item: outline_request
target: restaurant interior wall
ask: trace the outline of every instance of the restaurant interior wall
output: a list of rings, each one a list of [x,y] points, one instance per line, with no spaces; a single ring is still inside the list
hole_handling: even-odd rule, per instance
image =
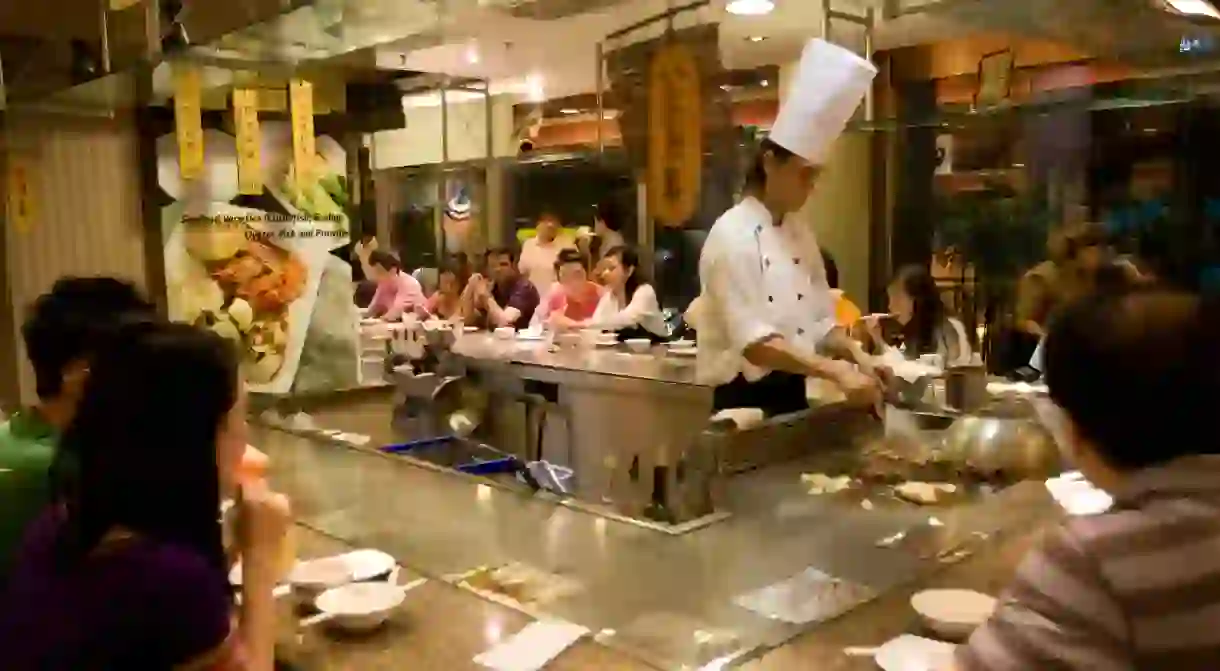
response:
[[[4,116],[4,162],[24,164],[28,182],[28,216],[16,217],[9,197],[4,231],[5,297],[4,314],[0,319],[0,343],[5,359],[0,365],[0,401],[8,405],[36,402],[32,369],[27,364],[18,330],[27,306],[59,277],[70,275],[110,275],[126,278],[143,287],[148,287],[148,270],[144,255],[137,134],[134,119],[126,115],[104,118],[12,111]]]

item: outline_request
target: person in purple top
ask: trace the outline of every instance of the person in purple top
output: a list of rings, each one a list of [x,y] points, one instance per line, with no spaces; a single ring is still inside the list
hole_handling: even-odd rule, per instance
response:
[[[289,517],[285,499],[262,488],[238,491],[237,543],[243,559],[243,600],[236,621],[218,517],[222,491],[235,492],[234,479],[246,444],[245,405],[235,350],[220,337],[184,324],[142,322],[125,325],[96,352],[75,417],[61,438],[58,458],[71,459],[73,477],[64,481],[58,502],[33,523],[17,556],[11,581],[0,601],[0,643],[6,671],[65,671],[83,669],[187,669],[272,671],[274,660],[274,574]]]
[[[485,253],[485,276],[480,274],[471,275],[463,295],[463,312],[473,323],[491,329],[502,327],[527,328],[540,302],[540,297],[536,286],[518,271],[514,252],[507,248],[492,248]]]

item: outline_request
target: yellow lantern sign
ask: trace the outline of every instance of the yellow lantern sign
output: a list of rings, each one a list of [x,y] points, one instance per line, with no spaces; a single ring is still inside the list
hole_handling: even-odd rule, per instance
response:
[[[236,138],[239,193],[250,195],[259,195],[263,193],[263,184],[261,172],[261,150],[260,129],[258,117],[258,91],[254,89],[233,89],[232,100]]]
[[[175,121],[176,134],[179,151],[179,161],[180,175],[183,180],[193,180],[203,173],[204,151],[201,109],[201,75],[199,69],[193,65],[178,63],[173,69]]]
[[[315,168],[316,156],[313,110],[313,88],[310,82],[293,78],[290,84],[289,99],[292,128],[293,151],[294,159],[293,166],[298,187],[303,189],[310,181]]]
[[[35,214],[35,202],[31,176],[31,163],[26,157],[17,155],[11,153],[7,162],[7,186],[8,213],[14,229],[17,233],[22,234],[29,232],[32,227]]]
[[[651,213],[665,226],[680,227],[694,215],[698,208],[701,185],[702,153],[702,107],[699,72],[695,57],[681,44],[668,44],[659,48],[651,60],[648,82],[649,90],[648,124],[649,132],[647,186]]]

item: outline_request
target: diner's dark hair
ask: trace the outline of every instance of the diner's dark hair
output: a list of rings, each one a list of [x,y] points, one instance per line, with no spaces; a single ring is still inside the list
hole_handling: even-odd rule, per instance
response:
[[[608,198],[600,202],[596,207],[596,215],[610,231],[619,232],[623,226],[623,218],[622,209],[614,198]]]
[[[554,267],[557,275],[562,266],[575,263],[580,265],[583,268],[587,268],[585,257],[577,250],[569,248],[564,248],[559,251],[554,262]]]
[[[59,492],[68,520],[58,546],[59,558],[69,566],[83,560],[111,529],[122,528],[139,536],[188,548],[205,558],[222,577],[227,572],[219,522],[220,487],[217,459],[217,433],[238,396],[238,361],[233,344],[217,335],[186,324],[151,321],[127,325],[96,352],[75,418],[60,440],[56,458],[58,471],[68,463],[73,475]]]
[[[484,254],[484,266],[486,267],[488,260],[493,256],[505,256],[509,257],[510,262],[514,264],[517,262],[518,256],[516,249],[509,246],[496,246],[486,250]]]
[[[625,299],[629,304],[636,290],[640,285],[648,283],[640,264],[638,252],[632,247],[620,245],[610,249],[605,253],[604,258],[617,258],[624,269],[632,269],[624,284],[624,293]]]
[[[834,258],[828,250],[824,247],[820,247],[820,250],[825,271],[825,276],[829,289],[839,289],[839,272],[837,264]]]
[[[765,188],[766,182],[765,158],[768,154],[784,163],[797,155],[768,138],[764,138],[760,143],[756,154],[746,177],[745,188],[749,190],[761,190]]]
[[[127,315],[151,317],[156,310],[132,283],[111,277],[65,277],[56,281],[50,291],[38,297],[29,308],[21,332],[35,377],[36,391],[40,398],[51,399],[62,391],[64,369],[72,362],[87,358],[93,347]]]
[[[468,264],[463,264],[455,259],[450,259],[443,263],[439,266],[437,276],[439,281],[440,276],[447,274],[452,274],[457,282],[459,293],[464,289],[469,278],[469,268]]]
[[[1044,346],[1046,377],[1051,399],[1065,411],[1078,431],[1110,466],[1123,470],[1144,468],[1190,454],[1213,454],[1220,450],[1220,436],[1215,428],[1215,402],[1220,394],[1220,305],[1196,295],[1155,288],[1139,288],[1118,294],[1096,294],[1069,304],[1053,318]],[[1184,436],[1179,440],[1171,435],[1175,430]]]
[[[401,269],[401,263],[395,255],[389,252],[379,250],[375,250],[369,254],[369,261],[370,265],[378,266],[385,270],[397,270]]]
[[[912,299],[912,316],[910,321],[902,327],[903,340],[908,355],[916,355],[934,353],[939,349],[938,335],[947,322],[945,306],[935,281],[926,267],[913,264],[900,268],[893,281]]]

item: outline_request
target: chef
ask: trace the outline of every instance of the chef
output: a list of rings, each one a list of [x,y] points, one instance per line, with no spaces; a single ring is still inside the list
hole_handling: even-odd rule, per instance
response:
[[[873,64],[840,47],[815,38],[804,49],[796,77],[768,138],[763,141],[747,180],[743,200],[716,220],[701,251],[697,378],[714,386],[714,409],[757,408],[769,416],[807,409],[806,378],[839,388],[851,405],[876,406],[881,400],[881,385],[861,347],[836,326],[834,303],[819,248],[809,225],[788,216],[802,208],[836,139],[854,114],[877,72]]]

